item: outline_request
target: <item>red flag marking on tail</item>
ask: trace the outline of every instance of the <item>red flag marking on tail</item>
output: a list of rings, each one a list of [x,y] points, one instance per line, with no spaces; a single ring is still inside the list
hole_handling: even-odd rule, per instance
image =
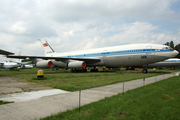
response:
[[[43,44],[44,48],[45,47],[49,45],[46,43]]]

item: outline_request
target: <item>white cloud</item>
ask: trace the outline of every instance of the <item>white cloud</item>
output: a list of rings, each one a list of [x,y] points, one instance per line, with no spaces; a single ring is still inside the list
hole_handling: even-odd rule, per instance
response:
[[[21,33],[21,34],[26,32],[26,28],[24,26],[24,22],[19,21],[19,22],[16,23],[12,25],[10,29],[14,32]]]
[[[52,18],[58,22],[67,22],[72,21],[70,22],[90,19],[92,20],[101,18],[106,19],[110,17],[122,17],[126,16],[131,18],[142,19],[152,19],[150,20],[159,19],[172,19],[176,17],[175,13],[169,8],[173,1],[165,0],[150,0],[152,1],[144,0],[145,1],[139,0],[128,0],[124,1],[110,0],[112,1],[106,0],[100,1],[90,0],[92,1],[83,0],[73,1],[69,0],[63,1],[65,0],[57,0],[53,2],[48,2],[49,7],[43,11],[48,13],[47,15]],[[42,4],[45,2],[43,1],[44,2],[40,4]]]
[[[0,15],[0,49],[8,49],[8,50],[16,53],[21,50],[25,54],[33,54],[37,55],[42,54],[43,56],[43,51],[38,40],[40,38],[46,38],[52,47],[58,52],[93,48],[117,45],[124,44],[148,42],[161,44],[173,40],[175,44],[179,44],[180,32],[180,15],[179,11],[173,11],[171,8],[173,4],[176,4],[177,0],[143,0],[128,0],[124,1],[120,0],[99,0],[101,1],[93,0],[55,0],[51,1],[47,0],[13,0],[15,1],[7,0],[1,0]],[[166,24],[170,22],[170,25]]]

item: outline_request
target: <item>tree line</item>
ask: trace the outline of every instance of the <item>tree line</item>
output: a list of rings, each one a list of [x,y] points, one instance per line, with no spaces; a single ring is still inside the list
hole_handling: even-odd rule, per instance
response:
[[[180,48],[180,44],[176,45],[175,46],[173,41],[169,42],[165,42],[167,43],[163,44],[169,46],[175,50],[177,50],[179,53],[175,58],[180,58]]]

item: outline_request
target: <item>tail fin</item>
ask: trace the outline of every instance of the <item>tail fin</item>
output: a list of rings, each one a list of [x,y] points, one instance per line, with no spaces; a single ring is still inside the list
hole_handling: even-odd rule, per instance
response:
[[[55,52],[47,42],[44,38],[40,38],[42,39],[39,39],[42,45],[44,52],[45,56],[48,55],[55,53]]]

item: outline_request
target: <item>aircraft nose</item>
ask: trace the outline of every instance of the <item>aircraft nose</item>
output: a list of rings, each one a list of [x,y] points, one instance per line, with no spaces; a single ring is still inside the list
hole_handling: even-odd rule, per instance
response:
[[[174,50],[172,56],[173,57],[177,56],[179,53],[177,50]]]

